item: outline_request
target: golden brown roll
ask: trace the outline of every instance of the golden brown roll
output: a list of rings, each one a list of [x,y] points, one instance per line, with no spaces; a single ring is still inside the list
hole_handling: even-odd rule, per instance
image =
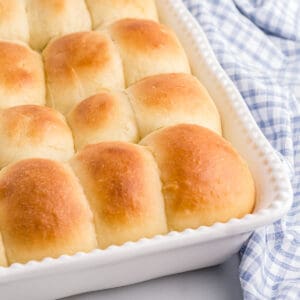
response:
[[[196,125],[181,124],[158,130],[149,135],[140,142],[152,151],[160,169],[169,230],[176,230],[180,231],[186,228],[196,228],[203,225],[209,226],[216,222],[225,222],[232,218],[240,218],[253,210],[255,202],[255,192],[254,183],[250,172],[245,162],[227,141],[210,130]]]
[[[119,54],[110,38],[105,33],[95,32],[83,32],[70,34],[54,40],[48,44],[43,53],[44,57],[47,82],[47,100],[49,105],[63,113],[66,114],[71,110],[76,103],[98,92],[103,88],[120,89],[124,88],[124,80],[121,60]]]
[[[86,0],[87,5],[89,9],[92,18],[93,24],[93,28],[103,24],[115,21],[121,19],[126,18],[130,18],[151,19],[158,22],[158,17],[155,2],[154,0],[97,0]]]
[[[96,237],[93,222],[93,217],[81,187],[69,166],[54,161],[43,159],[29,159],[20,161],[1,170],[0,175],[0,225],[9,265],[15,262],[24,263],[30,260],[40,260],[46,257],[57,257],[64,254],[73,254],[80,251],[89,251],[97,247]]]
[[[128,19],[124,19],[114,23],[109,27],[109,31],[114,41],[118,47],[123,61],[126,85],[127,86],[145,77],[152,75],[164,73],[176,73],[181,72],[186,73],[190,73],[190,69],[187,57],[174,32],[167,28],[166,26],[150,20]]]
[[[72,134],[62,115],[56,111],[46,107],[34,105],[23,105],[1,110],[0,111],[0,168],[14,161],[26,158],[33,157],[49,158],[61,161],[67,161],[74,153],[74,148]]]
[[[129,241],[135,241],[143,237],[151,237],[158,234],[162,234],[167,232],[163,198],[161,192],[161,184],[157,167],[151,154],[141,146],[122,142],[105,142],[93,145],[88,145],[71,160],[71,164],[83,187],[86,195],[89,200],[94,216],[99,248],[105,248],[111,245],[119,245]]]
[[[82,31],[87,31],[91,29],[91,19],[84,0],[27,0],[27,10],[30,33],[30,43],[31,47],[37,50],[41,50],[44,48],[51,38],[56,37],[75,32]]]
[[[19,40],[27,43],[29,40],[29,32],[25,6],[25,1],[15,0],[0,0],[0,38],[7,40]]]
[[[5,253],[5,251],[2,239],[2,235],[0,233],[0,267],[6,267],[7,265],[7,261]]]
[[[45,101],[45,84],[43,66],[40,55],[32,50],[27,46],[25,44],[0,40],[0,108],[4,108],[24,104],[33,104],[44,105]]]
[[[189,123],[201,125],[221,134],[221,123],[219,114],[215,105],[204,86],[193,76],[189,74],[179,73],[166,74],[156,75],[145,78],[130,86],[127,90],[130,97],[133,109],[134,109],[141,136],[142,137],[159,128],[180,123]]]
[[[68,116],[68,121],[73,133],[76,149],[80,149],[87,144],[91,144],[103,141],[118,141],[137,142],[139,137],[135,119],[128,99],[124,93],[118,92],[112,92],[103,90],[102,92],[94,95],[82,101],[72,110]]]

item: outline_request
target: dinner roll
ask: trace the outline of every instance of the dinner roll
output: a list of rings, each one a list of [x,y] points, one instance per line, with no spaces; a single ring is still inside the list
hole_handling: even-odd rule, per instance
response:
[[[112,24],[109,28],[112,38],[118,47],[123,61],[126,84],[127,86],[145,77],[156,74],[177,72],[190,73],[190,67],[186,55],[175,34],[170,29],[163,25],[150,20],[127,19],[123,19]]]
[[[25,1],[15,0],[0,0],[0,38],[7,40],[19,40],[27,43],[29,40],[29,33],[28,24],[25,6]]]
[[[33,157],[49,158],[62,161],[66,161],[73,155],[74,151],[73,140],[71,131],[67,125],[62,115],[56,111],[49,108],[35,105],[23,105],[1,110],[0,111],[0,168],[14,161],[26,158]]]
[[[221,124],[219,114],[215,105],[204,86],[193,76],[189,74],[179,73],[155,75],[141,80],[129,87],[127,91],[130,96],[133,109],[134,109],[141,135],[143,137],[158,128],[181,123],[192,123],[201,125],[221,134]]]
[[[4,245],[3,244],[2,236],[0,233],[0,267],[6,267],[7,265],[7,261],[5,253]]]
[[[0,40],[0,108],[4,108],[24,104],[35,104],[44,105],[45,101],[45,84],[43,66],[41,58],[39,54],[33,51],[27,46],[24,44]]]
[[[124,93],[118,92],[111,92],[103,90],[103,91],[88,98],[78,104],[71,112],[68,116],[68,121],[72,130],[75,142],[76,149],[79,149],[88,144],[104,141],[113,141],[115,140],[133,142],[137,142],[139,138],[135,118],[128,100]]]
[[[89,13],[84,0],[27,0],[27,9],[30,32],[30,44],[32,48],[39,50],[43,49],[51,38],[64,35],[70,33],[81,31],[87,31],[91,29],[91,22]]]
[[[121,89],[124,88],[124,80],[121,60],[117,51],[113,43],[106,33],[94,32],[83,32],[70,34],[54,40],[46,47],[43,53],[44,57],[48,91],[47,98],[48,104],[66,115],[72,109],[75,104],[89,96],[93,95],[103,88]]]
[[[164,203],[161,191],[161,184],[157,167],[151,154],[141,146],[122,142],[105,142],[93,145],[88,145],[71,160],[71,164],[83,187],[86,195],[90,202],[91,207],[94,214],[98,242],[99,248],[105,248],[111,245],[120,245],[128,241],[135,241],[144,237],[151,237],[158,234],[162,234],[167,232],[167,228],[164,207]]]
[[[232,218],[240,218],[253,211],[255,200],[255,192],[254,183],[250,172],[245,162],[229,143],[209,129],[195,125],[180,124],[155,131],[142,140],[141,144],[147,146],[152,151],[160,169],[169,230],[181,231],[187,228],[196,228],[203,225],[209,226],[217,222],[225,222]]]
[[[0,225],[9,265],[15,262],[24,263],[30,260],[40,260],[47,256],[55,258],[63,254],[73,254],[80,251],[89,251],[97,247],[92,214],[82,189],[69,166],[54,161],[43,159],[29,159],[20,161],[1,170],[0,175]]]
[[[87,5],[91,14],[92,19],[94,28],[100,25],[121,19],[126,18],[133,18],[150,19],[158,21],[157,11],[156,9],[155,0],[99,0],[86,0]]]

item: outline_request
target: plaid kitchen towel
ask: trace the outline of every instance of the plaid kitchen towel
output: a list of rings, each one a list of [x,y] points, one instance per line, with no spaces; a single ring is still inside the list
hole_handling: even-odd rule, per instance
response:
[[[183,0],[190,11],[202,26],[221,65],[238,88],[262,131],[280,155],[290,171],[294,192],[294,199],[292,208],[286,217],[272,225],[260,229],[255,232],[241,250],[240,279],[245,299],[300,299],[300,104],[300,0]]]

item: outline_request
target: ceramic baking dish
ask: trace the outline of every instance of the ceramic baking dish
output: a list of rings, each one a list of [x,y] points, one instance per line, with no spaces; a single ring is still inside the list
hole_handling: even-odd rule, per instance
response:
[[[57,259],[47,258],[40,262],[32,261],[25,264],[14,264],[7,268],[0,268],[0,298],[4,300],[17,299],[53,299],[90,291],[122,286],[166,275],[209,266],[221,263],[238,250],[254,229],[264,225],[272,223],[284,215],[290,207],[292,199],[292,192],[287,172],[279,157],[271,147],[260,131],[236,88],[219,65],[202,30],[187,10],[180,0],[157,0],[161,21],[175,30],[187,53],[194,73],[207,88],[218,107],[222,117],[224,135],[247,160],[255,179],[257,194],[257,204],[254,213],[246,216],[241,219],[233,219],[226,223],[217,223],[209,227],[204,226],[194,230],[188,229],[182,232],[172,232],[163,236],[157,236],[151,239],[142,239],[137,242],[129,242],[121,246],[112,246],[105,250],[95,250],[88,254],[80,253],[73,256],[64,255]]]

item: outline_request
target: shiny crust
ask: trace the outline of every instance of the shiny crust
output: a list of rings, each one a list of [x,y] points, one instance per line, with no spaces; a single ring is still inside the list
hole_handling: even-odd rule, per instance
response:
[[[163,198],[161,192],[161,184],[159,178],[157,167],[151,154],[140,146],[121,142],[108,142],[87,146],[72,159],[71,164],[75,172],[79,178],[89,200],[94,214],[99,247],[104,248],[112,244],[120,245],[127,241],[134,241],[144,237],[151,237],[157,234],[166,233],[167,229],[164,208]]]
[[[63,161],[67,160],[74,154],[74,150],[72,134],[63,117],[60,113],[50,108],[34,105],[24,105],[0,110],[0,139],[1,143],[0,154],[0,166],[2,167],[14,161],[25,158],[32,157],[38,157],[51,158]]]
[[[215,105],[207,91],[197,78],[189,74],[179,73],[173,73],[169,74],[164,74],[156,75],[145,78],[130,86],[127,91],[130,96],[133,108],[135,112],[142,138],[156,129],[167,126],[182,123],[192,123],[201,125],[221,134],[221,123],[219,114]]]
[[[75,140],[76,148],[79,149],[90,143],[95,143],[103,141],[111,141],[115,140],[133,142],[138,142],[138,132],[134,116],[129,101],[123,92],[112,92],[103,90],[102,92],[94,95],[82,101],[72,110],[68,116],[68,120],[73,132]]]
[[[93,95],[103,88],[121,89],[124,88],[124,83],[122,65],[119,55],[114,45],[107,34],[98,32],[81,32],[63,36],[50,42],[43,52],[47,82],[48,93],[47,98],[48,104],[65,114],[69,112],[75,104],[89,96]]]
[[[45,84],[43,67],[41,58],[39,54],[33,51],[28,47],[20,43],[15,43],[0,40],[0,64],[1,68],[0,73],[0,108],[4,108],[24,104],[36,104],[43,105],[45,102]]]
[[[240,218],[253,210],[255,202],[255,191],[253,179],[245,162],[226,140],[206,128],[195,125],[181,124],[156,131],[142,140],[141,144],[147,146],[153,152],[160,169],[166,208],[169,230],[176,230],[180,231],[186,228],[196,228],[203,225],[209,226],[216,222],[225,222],[234,217]]]
[[[93,23],[94,28],[101,25],[121,19],[126,18],[131,18],[150,19],[156,21],[158,21],[156,6],[154,0],[116,0],[86,0],[87,5],[90,11]]]
[[[109,28],[109,30],[113,39],[119,48],[123,62],[125,75],[126,87],[142,78],[152,75],[164,73],[175,73],[179,72],[190,73],[190,69],[188,61],[184,51],[174,32],[162,24],[150,20],[128,19],[123,19],[112,24]]]
[[[28,20],[30,29],[30,43],[31,47],[37,50],[41,50],[44,48],[51,38],[65,35],[71,33],[81,31],[87,31],[91,29],[91,19],[84,0],[26,0]]]
[[[41,159],[30,159],[21,161],[4,169],[0,173],[0,227],[9,263],[19,262],[23,263],[32,259],[39,260],[47,256],[54,257],[64,254],[73,254],[79,251],[89,251],[97,247],[92,220],[92,215],[82,190],[76,178],[68,167],[53,161]]]

